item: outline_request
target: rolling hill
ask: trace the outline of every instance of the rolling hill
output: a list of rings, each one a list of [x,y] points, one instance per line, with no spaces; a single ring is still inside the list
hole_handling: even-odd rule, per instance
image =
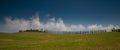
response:
[[[56,34],[48,33],[32,32],[20,32],[16,33],[0,33],[0,50],[120,50],[120,32],[107,32],[92,34]]]

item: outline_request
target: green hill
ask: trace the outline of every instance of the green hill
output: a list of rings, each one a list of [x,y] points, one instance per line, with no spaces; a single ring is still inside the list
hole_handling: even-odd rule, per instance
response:
[[[17,33],[0,33],[0,50],[120,50],[120,32],[107,32],[103,33],[89,34],[52,34],[48,33],[32,32],[19,32]]]

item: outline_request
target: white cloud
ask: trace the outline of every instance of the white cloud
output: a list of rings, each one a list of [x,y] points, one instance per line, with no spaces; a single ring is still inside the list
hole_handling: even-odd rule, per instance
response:
[[[92,25],[88,26],[88,29],[91,30],[103,30],[105,28],[101,25],[93,24],[95,25]]]
[[[31,20],[23,19],[17,19],[19,18],[13,19],[9,17],[5,18],[5,24],[2,25],[2,28],[0,28],[0,31],[4,26],[5,29],[3,30],[7,30],[8,32],[8,30],[15,31],[23,30],[32,29],[30,28],[35,29],[39,29],[43,28],[48,30],[57,31],[81,31],[96,30],[105,30],[109,32],[109,30],[110,32],[112,28],[116,28],[116,29],[120,28],[118,25],[115,26],[111,24],[112,25],[105,26],[96,24],[90,25],[85,27],[84,25],[80,24],[76,25],[72,24],[68,26],[68,24],[67,26],[61,18],[60,18],[56,20],[57,19],[53,18],[49,19],[46,23],[43,23],[41,22],[38,14],[37,14],[31,18],[29,19]]]
[[[30,22],[30,21],[23,19],[13,19],[9,17],[5,18],[5,24],[2,26],[6,29],[4,30],[16,30],[14,31],[20,30],[24,30],[29,28]]]
[[[84,26],[81,24],[77,25],[72,25],[70,26],[71,30],[72,32],[72,30],[77,31],[85,31],[85,26]]]
[[[33,29],[40,29],[44,26],[43,25],[40,21],[39,17],[33,17],[30,21],[30,25],[29,26]]]

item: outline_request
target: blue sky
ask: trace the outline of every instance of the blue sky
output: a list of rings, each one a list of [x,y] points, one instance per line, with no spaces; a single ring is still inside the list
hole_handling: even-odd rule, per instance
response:
[[[67,25],[74,24],[81,24],[85,25],[98,24],[106,25],[111,24],[116,25],[120,25],[120,1],[118,0],[0,0],[0,23],[4,23],[4,18],[8,16],[11,16],[13,18],[23,18],[28,19],[37,12],[39,12],[39,18],[44,22],[46,18],[48,18],[46,15],[49,15],[49,18],[52,18],[53,17],[59,19],[57,18],[62,18]]]

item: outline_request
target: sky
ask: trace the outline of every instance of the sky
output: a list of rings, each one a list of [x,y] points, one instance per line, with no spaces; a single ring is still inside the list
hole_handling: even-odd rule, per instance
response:
[[[21,29],[31,29],[29,28],[38,29],[45,28],[45,29],[61,31],[74,31],[85,30],[96,29],[94,30],[103,29],[107,29],[109,30],[114,27],[116,28],[120,28],[120,21],[119,23],[120,15],[120,1],[118,0],[0,0],[0,31],[7,32],[12,32],[17,31]]]

